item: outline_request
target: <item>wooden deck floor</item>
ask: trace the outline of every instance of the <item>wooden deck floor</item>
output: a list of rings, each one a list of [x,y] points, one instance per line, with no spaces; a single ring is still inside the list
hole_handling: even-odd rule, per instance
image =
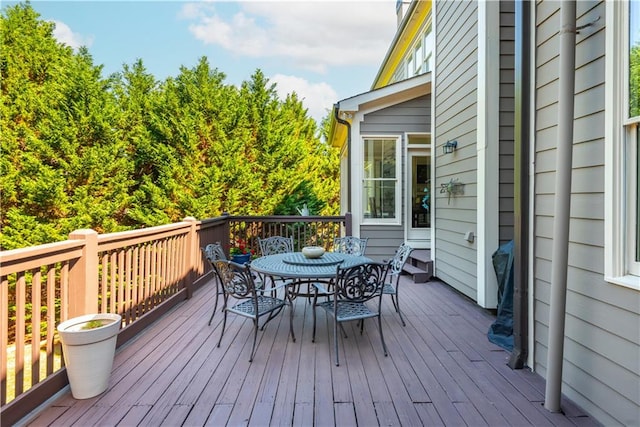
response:
[[[315,426],[440,425],[455,426],[598,425],[569,401],[563,405],[565,414],[551,413],[543,409],[544,381],[527,369],[514,371],[506,365],[508,353],[488,341],[485,335],[494,317],[437,280],[416,285],[403,275],[401,293],[407,327],[402,327],[389,299],[385,299],[383,325],[390,356],[384,357],[376,325],[372,320],[366,324],[363,336],[353,326],[345,327],[349,337],[341,341],[341,365],[334,365],[331,326],[320,311],[317,343],[311,343],[311,309],[304,299],[296,300],[294,324],[297,339],[294,344],[288,337],[288,312],[271,322],[258,338],[259,342],[253,363],[248,362],[252,330],[251,322],[231,316],[221,348],[216,348],[222,315],[217,314],[211,326],[207,325],[214,296],[213,286],[207,285],[138,337],[118,350],[108,390],[97,398],[75,401],[67,390],[34,417],[21,424],[36,426],[133,426],[274,425]]]

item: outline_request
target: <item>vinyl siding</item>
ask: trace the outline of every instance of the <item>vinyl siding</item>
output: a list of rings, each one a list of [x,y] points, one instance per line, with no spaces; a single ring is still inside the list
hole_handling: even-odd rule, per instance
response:
[[[370,134],[374,135],[414,133],[425,133],[430,131],[431,119],[431,95],[427,95],[411,100],[364,115],[364,119],[360,125],[360,130],[362,135]]]
[[[475,300],[477,296],[477,252],[474,245],[465,241],[462,237],[466,231],[476,232],[477,210],[477,162],[476,157],[477,129],[477,51],[478,47],[477,32],[477,2],[451,2],[445,1],[437,3],[436,12],[437,33],[436,37],[435,120],[435,142],[434,146],[436,190],[435,195],[435,216],[436,269],[435,275],[457,290]],[[449,198],[446,193],[440,193],[441,185],[452,179],[464,184],[464,194]],[[458,140],[457,150],[453,154],[443,155],[441,146],[448,140]]]
[[[366,252],[367,256],[377,261],[389,260],[394,254],[396,250],[404,240],[404,231],[402,226],[374,225],[361,226],[361,238],[368,238]]]
[[[515,49],[515,4],[510,1],[500,1],[500,51],[499,126],[499,237],[499,243],[503,244],[513,239],[514,235],[514,117]]]
[[[400,140],[402,146],[401,154],[402,167],[401,178],[404,179],[405,173],[404,155],[406,143],[405,133],[429,133],[431,128],[431,95],[426,95],[369,113],[365,114],[363,120],[360,124],[360,133],[364,138],[368,135],[404,135]],[[404,242],[404,225],[360,225],[360,237],[369,237],[366,254],[373,259],[378,260],[388,259],[392,257],[399,245]],[[401,201],[403,205],[401,211],[402,224],[405,224],[406,213],[404,204],[406,187],[403,182],[401,186]]]
[[[586,1],[577,3],[577,25],[600,19],[594,27],[578,33],[576,43],[576,71],[572,185],[563,376],[562,392],[605,425],[622,425],[637,424],[640,420],[640,365],[639,298],[638,291],[604,282],[604,160],[605,2]],[[550,279],[553,257],[552,251],[554,218],[555,165],[555,149],[557,142],[558,51],[560,18],[559,2],[538,2],[535,8],[535,55],[536,81],[534,161],[535,165],[534,236],[533,328],[534,340],[533,356],[535,371],[546,377],[549,312]]]

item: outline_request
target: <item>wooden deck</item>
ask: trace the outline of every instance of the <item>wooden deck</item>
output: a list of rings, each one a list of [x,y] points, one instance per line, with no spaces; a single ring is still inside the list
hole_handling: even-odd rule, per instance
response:
[[[373,321],[366,322],[363,336],[352,326],[345,327],[349,338],[341,340],[341,364],[335,367],[330,323],[320,310],[317,343],[311,343],[311,306],[303,299],[296,300],[294,324],[297,341],[293,344],[288,335],[288,311],[271,322],[260,335],[254,363],[248,362],[252,333],[251,322],[231,316],[221,348],[216,348],[222,316],[218,313],[211,326],[207,325],[213,303],[214,287],[208,284],[117,352],[109,389],[97,398],[75,401],[67,390],[22,425],[38,426],[136,426],[221,426],[225,425],[350,426],[405,425],[489,426],[598,425],[571,402],[563,403],[564,414],[551,413],[544,409],[544,380],[527,370],[511,370],[506,364],[508,353],[488,341],[485,334],[493,320],[492,315],[438,281],[416,284],[403,276],[400,292],[407,326],[403,328],[386,295],[383,325],[390,356],[384,357],[376,325]]]

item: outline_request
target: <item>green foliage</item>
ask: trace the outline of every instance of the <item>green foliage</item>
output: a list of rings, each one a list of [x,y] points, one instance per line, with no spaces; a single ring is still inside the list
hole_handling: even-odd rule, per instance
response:
[[[640,45],[636,44],[630,48],[629,68],[629,117],[635,117],[640,116]]]
[[[274,87],[259,69],[239,88],[225,83],[225,74],[212,67],[204,56],[193,69],[182,67],[177,76],[157,82],[140,61],[124,66],[121,72],[105,78],[85,47],[76,52],[52,38],[53,24],[42,21],[28,3],[6,8],[0,18],[1,50],[0,160],[1,248],[10,249],[65,239],[73,229],[92,228],[102,233],[175,222],[187,216],[206,219],[227,212],[238,215],[296,214],[305,202],[315,216],[338,214],[339,172],[338,153],[319,139],[327,127],[326,119],[319,130],[295,93],[280,101]]]

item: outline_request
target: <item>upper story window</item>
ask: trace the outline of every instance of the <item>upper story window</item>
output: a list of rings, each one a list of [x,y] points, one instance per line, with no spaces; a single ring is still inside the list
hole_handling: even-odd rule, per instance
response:
[[[407,60],[407,75],[409,78],[414,76],[414,71],[415,63],[413,54],[409,56]]]
[[[404,78],[408,78],[431,71],[433,68],[433,64],[432,60],[433,56],[433,34],[431,30],[431,24],[429,23],[424,32],[413,47],[408,50],[408,55],[406,58],[405,67],[400,67],[407,71],[403,77]],[[394,79],[395,82],[401,79]]]
[[[433,68],[433,62],[432,60],[434,47],[433,42],[434,44],[434,39],[433,34],[431,30],[431,25],[429,25],[426,32],[424,36],[423,47],[425,53],[423,63],[423,72],[430,72]]]
[[[605,277],[609,281],[640,290],[640,187],[639,183],[640,167],[640,2],[607,2],[606,86],[605,161]]]
[[[423,64],[423,60],[424,54],[423,47],[422,43],[420,43],[415,47],[414,52],[414,70],[412,74],[413,75],[417,75],[424,71],[422,70]]]
[[[400,198],[401,192],[399,176],[400,172],[399,139],[395,138],[364,138],[364,146],[362,202],[365,222],[386,223],[398,224],[400,220]]]

